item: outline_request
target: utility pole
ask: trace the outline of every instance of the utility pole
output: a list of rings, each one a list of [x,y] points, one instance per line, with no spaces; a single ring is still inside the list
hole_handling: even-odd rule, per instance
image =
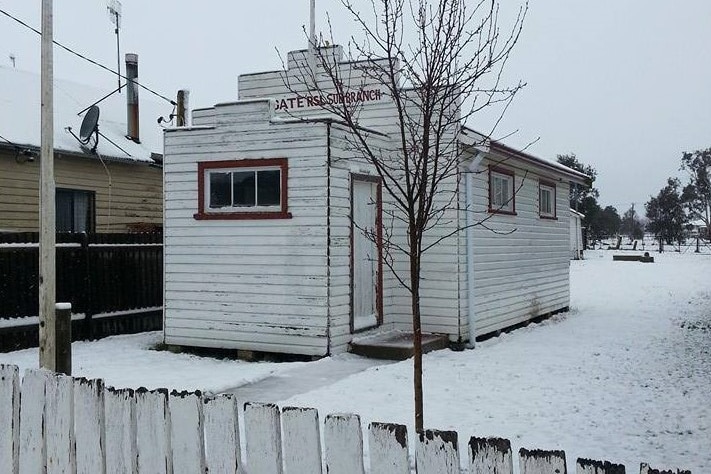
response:
[[[310,0],[310,20],[309,33],[308,62],[310,70],[310,73],[314,82],[313,86],[315,89],[317,85],[316,74],[316,49],[317,45],[316,41],[315,24],[315,0]]]
[[[56,318],[55,314],[56,294],[56,248],[55,197],[53,144],[54,125],[53,120],[53,5],[52,0],[42,0],[41,63],[41,148],[40,171],[40,218],[39,265],[39,367],[52,370],[56,370]]]

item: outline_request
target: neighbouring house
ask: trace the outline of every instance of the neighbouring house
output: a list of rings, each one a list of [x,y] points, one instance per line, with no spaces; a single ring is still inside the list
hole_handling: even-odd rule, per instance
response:
[[[583,231],[582,222],[585,216],[581,213],[570,208],[570,253],[571,251],[570,259],[577,260],[583,259],[584,248]]]
[[[289,53],[287,70],[239,76],[238,100],[193,111],[193,125],[165,131],[165,271],[164,338],[167,344],[325,356],[346,351],[354,336],[392,330],[411,330],[410,297],[383,262],[382,240],[384,230],[398,239],[405,239],[402,225],[383,218],[390,201],[372,165],[355,155],[349,143],[350,129],[322,114],[317,100],[355,100],[362,103],[359,125],[368,128],[372,147],[387,151],[395,145],[390,135],[397,124],[392,103],[377,83],[355,76],[352,62],[339,62],[355,85],[347,97],[306,98],[285,85],[284,77],[294,75],[307,64],[304,50]],[[482,136],[464,126],[454,128],[462,154],[461,171],[444,185],[455,195],[455,205],[437,225],[434,238],[454,233],[426,254],[422,263],[422,330],[446,336],[453,343],[466,344],[475,338],[569,307],[570,223],[569,182],[584,184],[586,176],[559,164],[536,157]],[[484,219],[487,224],[456,233],[471,221]],[[397,255],[393,267],[406,268],[405,258]],[[342,57],[340,47],[334,46],[334,55]]]
[[[54,83],[54,131],[57,232],[123,232],[135,230],[153,230],[162,228],[162,133],[156,120],[160,115],[168,115],[173,107],[166,103],[164,107],[145,99],[140,105],[140,135],[138,123],[133,124],[132,137],[128,137],[126,88],[99,102],[98,145],[93,152],[94,139],[86,145],[81,144],[70,132],[79,135],[83,117],[82,111],[109,93],[116,84],[100,88],[57,79]],[[39,223],[40,75],[0,66],[0,231],[38,231]]]

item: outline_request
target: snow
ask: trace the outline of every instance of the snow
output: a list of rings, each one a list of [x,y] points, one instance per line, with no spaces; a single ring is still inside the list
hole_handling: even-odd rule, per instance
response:
[[[711,473],[711,288],[707,279],[711,272],[711,255],[669,252],[655,255],[655,263],[612,262],[613,251],[587,251],[585,260],[571,262],[571,311],[478,344],[475,349],[462,352],[443,350],[424,356],[425,425],[429,428],[458,430],[462,449],[470,435],[510,438],[514,452],[521,448],[564,449],[571,467],[578,456],[624,463],[632,473],[642,461],[661,467],[690,469],[693,473]],[[160,387],[217,391],[228,390],[257,399],[268,393],[281,405],[318,407],[322,418],[328,413],[351,412],[359,414],[365,427],[371,420],[406,423],[412,436],[412,361],[388,364],[374,361],[356,368],[354,355],[342,355],[311,363],[251,363],[148,350],[161,339],[157,332],[134,336],[121,336],[94,342],[73,344],[75,375],[106,378],[108,385]],[[0,363],[15,363],[24,368],[36,366],[37,349],[0,355]],[[283,390],[273,389],[283,383]]]
[[[151,153],[162,153],[162,131],[157,123],[157,117],[171,114],[172,104],[158,104],[145,98],[146,91],[140,90],[140,144],[135,143],[125,137],[127,129],[126,92],[125,86],[120,94],[115,94],[98,104],[100,110],[99,131],[130,154],[129,157],[103,137],[99,137],[98,153],[105,157],[111,157],[115,159],[153,163]],[[21,146],[40,147],[40,78],[38,74],[0,66],[0,135],[12,142]],[[84,117],[77,114],[112,91],[116,85],[103,89],[68,81],[55,79],[54,84],[54,146],[56,150],[74,153],[84,153],[78,141],[65,129],[70,126],[77,136]],[[0,145],[8,145],[4,140],[0,140]]]

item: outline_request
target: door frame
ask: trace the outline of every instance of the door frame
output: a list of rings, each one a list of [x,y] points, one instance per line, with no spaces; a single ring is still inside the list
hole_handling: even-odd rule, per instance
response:
[[[349,212],[350,224],[349,275],[350,273],[349,290],[349,317],[350,333],[354,334],[354,239],[355,232],[353,211],[354,209],[354,181],[368,182],[376,184],[376,240],[375,244],[377,249],[378,257],[375,279],[375,287],[376,327],[383,324],[383,253],[382,204],[382,178],[366,174],[350,173],[350,212]]]

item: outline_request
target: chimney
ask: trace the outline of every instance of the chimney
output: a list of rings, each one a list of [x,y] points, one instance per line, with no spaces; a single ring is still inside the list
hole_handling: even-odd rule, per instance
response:
[[[138,87],[136,83],[138,76],[138,55],[133,53],[126,53],[125,58],[127,85],[127,137],[136,143],[140,143],[139,128],[139,108]]]

